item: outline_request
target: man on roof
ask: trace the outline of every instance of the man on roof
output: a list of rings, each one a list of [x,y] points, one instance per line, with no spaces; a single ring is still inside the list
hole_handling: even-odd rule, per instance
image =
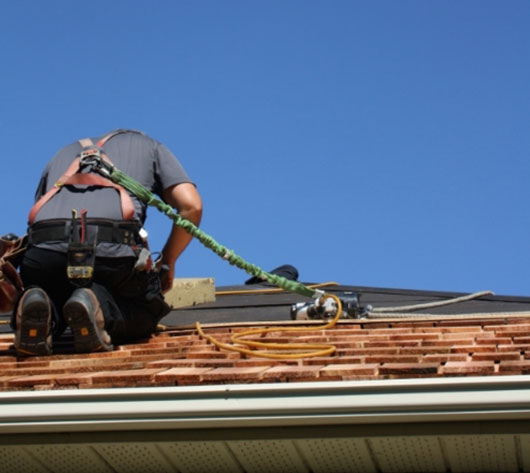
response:
[[[62,148],[46,166],[37,188],[35,205],[30,212],[28,228],[28,246],[21,264],[20,273],[26,289],[14,310],[11,323],[15,331],[15,347],[19,355],[47,355],[53,352],[52,341],[70,327],[76,352],[111,351],[114,345],[148,337],[156,330],[157,322],[171,310],[161,295],[172,287],[175,262],[191,240],[191,235],[174,225],[160,256],[153,264],[143,226],[146,216],[146,204],[124,189],[95,171],[91,163],[95,156],[110,163],[162,198],[185,218],[198,225],[202,214],[202,203],[198,191],[177,159],[166,146],[139,131],[118,130],[98,138],[85,138]]]

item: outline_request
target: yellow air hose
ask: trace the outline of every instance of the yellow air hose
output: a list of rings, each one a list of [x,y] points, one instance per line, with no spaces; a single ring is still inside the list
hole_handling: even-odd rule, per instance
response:
[[[258,328],[236,333],[230,339],[233,345],[221,342],[213,337],[204,333],[199,322],[195,325],[199,335],[220,349],[237,352],[244,355],[273,359],[297,359],[324,356],[328,356],[332,354],[336,351],[336,347],[332,345],[321,344],[279,343],[260,342],[252,340],[246,340],[242,338],[253,335],[263,335],[273,332],[294,332],[319,331],[333,328],[341,317],[342,311],[342,304],[340,300],[337,296],[328,293],[321,296],[320,300],[322,303],[327,299],[333,299],[337,305],[337,312],[333,319],[324,325],[314,326],[292,327],[274,327]],[[262,350],[271,350],[280,351],[283,353],[271,353]],[[243,345],[249,348],[240,347],[235,345]],[[306,350],[301,353],[297,350]],[[250,349],[257,348],[258,350]]]

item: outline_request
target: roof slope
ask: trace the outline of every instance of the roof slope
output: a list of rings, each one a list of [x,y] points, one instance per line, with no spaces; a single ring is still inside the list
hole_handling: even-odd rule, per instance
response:
[[[341,321],[332,329],[291,333],[273,332],[261,337],[262,341],[285,343],[321,343],[334,345],[337,351],[331,356],[289,360],[270,360],[217,349],[214,345],[201,338],[194,329],[186,328],[163,331],[140,343],[124,345],[109,353],[73,354],[63,352],[69,349],[67,339],[64,346],[58,349],[64,353],[43,357],[16,358],[14,350],[12,333],[0,335],[0,390],[74,389],[124,387],[243,383],[356,380],[467,376],[471,375],[486,376],[530,373],[530,317],[499,317],[494,315],[489,317],[443,320],[408,319],[356,320]],[[247,328],[240,323],[226,325],[204,327],[205,332],[227,344],[232,334]],[[286,322],[285,326],[301,325],[296,322]],[[311,326],[319,323],[312,321],[306,325]]]
[[[332,329],[314,331],[315,326],[323,325],[320,321],[298,322],[290,321],[290,304],[308,299],[262,286],[255,287],[238,286],[219,289],[216,302],[171,312],[162,322],[174,327],[155,334],[148,340],[121,346],[111,353],[71,354],[72,342],[68,334],[56,345],[54,356],[17,358],[13,345],[13,337],[5,323],[1,326],[5,333],[0,335],[0,391],[19,390],[65,389],[241,383],[356,380],[522,374],[530,373],[530,316],[530,298],[486,295],[476,300],[429,309],[436,316],[424,317],[411,314],[404,317],[369,318],[342,320]],[[271,360],[220,350],[199,336],[192,324],[197,320],[204,324],[205,332],[228,344],[231,335],[254,326],[266,325],[268,320],[274,320],[274,325],[313,327],[310,331],[292,332],[275,332],[259,337],[263,341],[285,343],[321,343],[334,345],[337,351],[331,356],[290,360]],[[462,294],[426,291],[412,291],[331,285],[325,289],[335,294],[360,293],[361,303],[378,307],[399,306],[451,299]]]

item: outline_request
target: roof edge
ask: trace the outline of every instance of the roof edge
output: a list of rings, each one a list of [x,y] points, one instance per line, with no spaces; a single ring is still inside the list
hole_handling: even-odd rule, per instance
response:
[[[530,378],[526,376],[508,376],[491,378],[471,377],[465,378],[303,383],[175,387],[0,393],[0,431],[4,434],[25,434],[47,432],[84,432],[207,429],[245,427],[259,428],[289,426],[382,424],[521,420],[530,418]]]

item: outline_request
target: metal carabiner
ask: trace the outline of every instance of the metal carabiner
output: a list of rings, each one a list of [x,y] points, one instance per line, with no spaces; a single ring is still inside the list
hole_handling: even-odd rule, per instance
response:
[[[110,177],[115,167],[108,161],[103,156],[101,149],[97,148],[89,148],[84,150],[79,154],[80,164],[80,168],[86,167],[90,167],[91,171],[97,172],[105,177]]]

